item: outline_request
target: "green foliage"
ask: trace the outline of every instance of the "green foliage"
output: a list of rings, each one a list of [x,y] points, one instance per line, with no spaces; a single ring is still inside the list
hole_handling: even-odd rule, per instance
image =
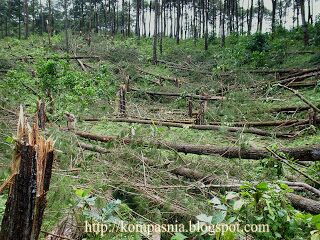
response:
[[[271,50],[270,49],[268,38],[268,36],[267,34],[257,33],[253,35],[249,40],[246,48],[252,53],[255,52],[259,52],[259,53],[267,51]]]

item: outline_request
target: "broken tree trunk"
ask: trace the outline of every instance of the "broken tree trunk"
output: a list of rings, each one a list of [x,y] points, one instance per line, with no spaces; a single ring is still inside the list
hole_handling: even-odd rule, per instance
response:
[[[46,120],[47,122],[47,117],[45,111],[45,102],[43,100],[39,100],[41,101],[38,101],[37,110],[37,114],[38,126],[41,130],[45,130]]]
[[[232,147],[234,146],[226,147],[219,147],[211,145],[204,145],[182,144],[172,143],[168,142],[152,141],[147,142],[139,141],[134,141],[127,138],[120,138],[109,136],[105,136],[93,134],[81,131],[72,131],[77,135],[84,138],[104,142],[108,142],[117,141],[124,144],[128,144],[132,143],[140,145],[147,146],[151,145],[162,149],[173,150],[179,152],[195,154],[200,155],[219,155],[226,158],[238,158],[259,160],[265,158],[270,157],[270,153],[268,150],[261,148],[250,148]],[[320,161],[320,145],[314,145],[310,146],[291,148],[280,148],[279,151],[285,153],[289,156],[299,161]]]
[[[16,146],[14,156],[12,167],[12,177],[10,189],[5,211],[1,225],[0,240],[23,240],[38,239],[39,237],[43,216],[46,205],[46,195],[49,189],[54,156],[53,143],[51,139],[46,140],[39,133],[37,123],[31,128],[24,119],[22,107],[21,107],[18,126]]]
[[[126,86],[124,85],[120,87],[119,92],[119,112],[120,116],[126,116]]]
[[[193,99],[206,100],[224,100],[227,99],[223,96],[204,96],[200,95],[186,94],[175,93],[163,92],[159,92],[145,91],[137,89],[132,88],[130,89],[131,91],[140,92],[149,95],[154,96],[158,96],[175,97],[192,97]]]
[[[188,117],[192,118],[193,108],[193,101],[191,97],[189,98],[188,99]]]
[[[303,197],[302,196],[291,193],[287,193],[286,195],[293,206],[298,209],[314,214],[319,214],[320,212],[320,201],[317,201]]]

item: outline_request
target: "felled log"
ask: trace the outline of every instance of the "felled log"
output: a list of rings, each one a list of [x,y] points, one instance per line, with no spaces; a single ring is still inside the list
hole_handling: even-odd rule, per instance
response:
[[[171,122],[166,122],[150,120],[144,120],[125,118],[118,118],[110,119],[106,118],[105,120],[113,122],[120,122],[133,123],[146,124],[164,126],[170,127],[185,128],[200,130],[218,130],[216,131],[224,130],[230,132],[240,132],[254,134],[262,136],[274,137],[282,137],[287,138],[294,137],[294,135],[286,133],[276,132],[274,133],[255,128],[230,127],[221,126],[213,125],[204,125],[190,124],[186,124]]]
[[[302,196],[291,193],[287,193],[286,195],[293,206],[298,209],[301,210],[314,214],[319,214],[320,212],[320,201],[317,201],[303,197]]]
[[[188,98],[192,97],[193,99],[204,100],[223,100],[227,99],[223,96],[212,96],[198,95],[188,94],[184,94],[169,92],[156,92],[139,90],[139,89],[130,88],[131,91],[140,92],[149,95],[154,96],[158,96],[175,97],[185,97],[183,98],[190,97]]]
[[[221,185],[215,183],[219,182],[219,177],[213,174],[207,175],[197,170],[184,167],[185,166],[180,166],[173,169],[167,170],[171,173],[176,175],[181,176],[194,180],[198,181],[200,180],[204,183],[215,184],[209,187],[224,188],[225,186],[236,187],[234,188],[240,187],[243,183],[239,180],[235,185],[234,181]],[[305,190],[310,192],[320,197],[320,190],[317,189],[303,182],[301,182],[279,181],[289,186],[294,189]],[[79,142],[79,146],[87,150],[104,154],[111,152],[108,149],[98,146]],[[148,158],[143,158],[145,163],[151,166],[160,166],[157,162]],[[258,183],[253,183],[256,184]]]
[[[46,236],[45,240],[58,240],[65,239],[78,240],[82,239],[84,229],[83,226],[77,223],[75,216],[70,214],[63,218],[51,233],[45,232]]]
[[[101,153],[104,154],[109,153],[111,152],[107,149],[99,146],[94,145],[81,142],[78,142],[78,146],[83,149],[95,152]]]
[[[269,111],[274,113],[285,112],[300,112],[305,111],[311,108],[309,107],[311,106],[288,106],[286,107],[278,107],[270,109]],[[319,109],[320,107],[319,105],[318,105],[317,106]]]
[[[100,57],[98,56],[55,56],[53,57],[45,57],[43,58],[47,60],[54,59],[65,59],[63,60],[72,59],[100,59]],[[26,56],[28,57],[22,57],[10,59],[8,60],[15,61],[21,61],[34,60],[35,58],[31,56]]]
[[[306,74],[294,77],[285,78],[285,79],[279,81],[279,83],[284,84],[293,83],[293,82],[305,80],[305,79],[313,77],[318,76],[320,75],[320,71],[318,71],[314,72],[306,73]]]
[[[309,87],[313,87],[317,85],[317,81],[305,81],[301,82],[293,82],[288,84],[287,86],[293,88],[298,88]]]
[[[233,147],[234,146],[224,147],[220,147],[212,145],[204,145],[182,144],[166,142],[152,141],[146,142],[128,139],[129,138],[120,138],[108,136],[97,135],[85,132],[79,131],[72,131],[77,135],[84,138],[97,141],[105,142],[109,142],[116,141],[126,144],[134,143],[139,145],[148,146],[152,145],[161,149],[174,150],[179,152],[196,154],[199,155],[219,155],[226,158],[238,158],[259,160],[265,158],[270,157],[270,152],[263,148],[257,148],[253,147],[249,148]],[[309,146],[290,148],[280,148],[279,151],[287,154],[291,157],[299,161],[320,161],[320,145],[312,145],[314,146]]]
[[[183,82],[186,81],[180,78],[172,77],[164,76],[156,74],[153,73],[146,70],[140,69],[142,68],[137,67],[137,70],[141,72],[142,73],[150,75],[162,80],[172,81],[173,82],[177,85],[178,85]]]
[[[22,107],[20,111],[15,150],[12,167],[12,176],[8,199],[6,205],[5,211],[1,225],[0,240],[15,240],[19,239],[23,240],[38,239],[39,237],[43,216],[47,201],[46,196],[49,188],[54,157],[53,141],[50,139],[46,140],[39,132],[37,123],[31,128],[24,118]]]
[[[301,69],[298,71],[294,73],[289,74],[291,75],[287,75],[279,78],[281,79],[279,80],[282,80],[295,77],[310,73],[315,72],[316,72],[320,71],[320,69],[318,66],[317,68],[305,69]]]

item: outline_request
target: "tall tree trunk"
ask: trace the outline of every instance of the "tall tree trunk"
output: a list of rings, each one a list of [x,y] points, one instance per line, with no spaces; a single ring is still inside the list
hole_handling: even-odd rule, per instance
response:
[[[138,38],[140,38],[140,8],[141,0],[136,0],[136,20],[135,33]]]
[[[205,39],[205,50],[208,50],[208,20],[209,16],[208,11],[208,0],[204,0],[205,10],[205,37],[204,35]]]
[[[277,5],[277,0],[272,0],[272,24],[271,22],[272,28],[272,33],[276,32],[275,31],[275,20]]]
[[[253,11],[254,5],[253,0],[251,0],[250,12],[249,16],[248,27],[248,35],[252,34],[251,33],[252,25],[253,15]]]
[[[222,30],[221,41],[221,46],[224,47],[225,47],[225,21],[226,5],[227,5],[226,2],[228,0],[224,0],[223,5],[222,18],[222,22],[221,26]]]
[[[305,0],[300,0],[301,16],[302,20],[302,24],[304,35],[304,44],[306,47],[309,43],[309,40],[308,27],[305,17]]]
[[[129,0],[128,5],[128,34],[126,35],[130,36],[131,34],[131,1]]]
[[[197,13],[196,8],[196,6],[195,1],[197,0],[193,0],[192,4],[193,2],[193,32],[194,44],[196,44],[197,40],[197,34],[196,19],[196,15],[197,17],[196,11]]]
[[[156,65],[157,63],[157,49],[158,33],[158,14],[159,16],[158,11],[159,11],[158,8],[159,8],[158,4],[158,0],[155,0],[154,5],[155,3],[154,7],[155,9],[154,26],[153,43],[153,64]]]
[[[24,0],[24,17],[25,33],[25,38],[28,38],[29,34],[29,15],[28,4],[28,0]]]
[[[177,11],[176,28],[176,43],[179,44],[180,42],[180,20],[181,10],[180,1],[182,0],[177,0],[177,4],[176,2],[177,6],[176,7]]]
[[[21,39],[21,1],[19,0],[18,3],[18,38]]]
[[[64,20],[65,36],[65,43],[66,51],[69,52],[69,43],[68,28],[68,0],[64,0]]]

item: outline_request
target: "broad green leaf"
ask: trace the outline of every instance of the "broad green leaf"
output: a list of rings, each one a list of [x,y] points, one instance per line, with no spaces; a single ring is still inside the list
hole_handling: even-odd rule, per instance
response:
[[[264,191],[268,190],[268,183],[266,182],[262,182],[260,183],[256,186],[256,190],[257,189]]]
[[[235,211],[240,210],[244,203],[245,202],[241,199],[236,201],[235,202],[233,206],[233,208]]]
[[[205,214],[201,214],[195,217],[199,220],[199,221],[207,223],[211,223],[212,219],[212,216],[208,216]]]
[[[175,232],[175,235],[171,237],[171,240],[182,240],[187,239],[187,237],[181,233],[177,232],[176,234]]]
[[[215,212],[212,217],[212,223],[214,224],[218,224],[222,222],[225,218],[227,213],[226,211],[215,211]]]
[[[209,201],[215,205],[220,205],[221,203],[222,202],[218,199],[220,198],[214,197]]]

